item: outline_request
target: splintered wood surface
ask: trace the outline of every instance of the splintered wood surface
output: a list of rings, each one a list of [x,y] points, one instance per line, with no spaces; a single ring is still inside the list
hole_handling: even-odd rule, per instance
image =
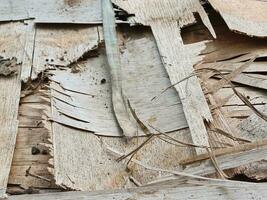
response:
[[[18,124],[18,110],[20,95],[21,84],[20,82],[21,62],[23,61],[25,44],[27,39],[27,29],[30,27],[26,24],[18,22],[14,23],[1,24],[0,27],[1,36],[0,37],[1,44],[0,49],[0,56],[1,62],[0,66],[1,70],[0,81],[0,103],[0,114],[1,112],[0,121],[0,168],[1,166],[0,175],[0,188],[4,193],[6,188],[12,159],[15,146]],[[9,59],[13,58],[14,56],[15,62],[11,63],[7,60],[1,60],[4,59]],[[13,71],[12,67],[15,67],[16,71]],[[0,199],[3,195],[1,192]]]
[[[0,21],[12,21],[28,19],[34,19],[35,22],[40,23],[85,23],[90,24],[101,23],[101,7],[100,0],[38,0],[29,0],[25,1],[15,0],[3,0],[0,6]]]
[[[23,22],[7,22],[0,24],[0,179],[0,199],[5,193],[12,194],[70,190],[92,191],[103,190],[99,192],[68,192],[52,194],[12,196],[8,199],[155,199],[227,199],[231,198],[266,199],[266,184],[255,184],[225,180],[241,175],[256,181],[266,180],[267,163],[266,90],[267,70],[266,66],[267,46],[265,35],[265,1],[248,0],[242,1],[210,0],[212,6],[203,7],[199,0],[120,0],[104,1],[103,14],[103,27],[99,25],[102,21],[100,0],[28,0],[24,2],[4,0],[0,7],[0,21],[23,20]],[[121,123],[127,120],[132,124],[136,138],[128,138]],[[126,108],[127,119],[118,119],[115,108],[118,104]],[[135,27],[124,24],[115,24],[114,13],[117,21],[123,19],[136,25]],[[114,90],[112,84],[121,95],[120,99],[112,98]],[[256,11],[248,12],[248,7],[253,8],[252,3]],[[246,33],[241,34],[231,30]],[[7,184],[10,190],[6,192]],[[111,2],[115,4],[113,9]]]

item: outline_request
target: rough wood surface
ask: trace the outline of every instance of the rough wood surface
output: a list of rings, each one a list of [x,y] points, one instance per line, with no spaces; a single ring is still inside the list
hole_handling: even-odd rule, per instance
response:
[[[0,6],[0,21],[13,21],[33,18],[35,22],[42,23],[88,23],[86,24],[95,23],[101,23],[101,9],[100,0],[45,0],[29,0],[25,1],[15,0],[3,0]]]
[[[244,33],[250,36],[267,37],[267,2],[258,0],[208,0],[211,4],[216,10],[220,12],[220,13],[231,30],[233,30]],[[253,12],[250,11],[253,9]]]
[[[176,84],[175,87],[178,92],[182,102],[183,108],[191,133],[194,144],[209,146],[208,139],[208,135],[205,126],[204,121],[212,121],[212,116],[198,80],[192,73],[194,72],[193,65],[200,61],[202,59],[198,55],[205,47],[204,43],[198,43],[190,45],[184,45],[181,37],[180,30],[182,27],[195,22],[195,18],[192,12],[198,12],[203,22],[214,37],[215,33],[204,10],[199,2],[194,0],[186,1],[181,0],[179,1],[169,0],[164,2],[155,0],[145,1],[131,1],[113,0],[114,3],[131,14],[135,14],[136,21],[145,25],[151,26],[154,35],[157,43],[161,58],[170,78],[172,84]],[[198,154],[202,153],[206,150],[200,149],[196,149]],[[185,82],[181,80],[186,79]],[[180,80],[181,82],[177,84]]]
[[[36,199],[43,200],[49,199],[68,200],[80,200],[84,199],[91,200],[97,199],[101,200],[126,199],[144,200],[145,199],[149,200],[156,199],[170,199],[185,200],[189,199],[196,200],[217,200],[240,199],[245,199],[249,200],[260,199],[267,199],[266,184],[255,184],[236,182],[236,186],[226,186],[218,185],[218,186],[203,182],[195,182],[179,185],[176,187],[169,187],[163,186],[159,187],[157,186],[140,188],[127,190],[113,191],[87,192],[76,192],[54,193],[38,195],[31,195],[13,196],[8,198],[8,200],[32,200]]]
[[[13,153],[15,146],[18,124],[18,117],[17,119],[20,94],[21,85],[20,80],[21,64],[18,65],[18,70],[16,74],[11,74],[6,77],[2,75],[0,77],[0,111],[1,115],[0,120],[0,164],[1,168],[0,175],[0,188],[5,191],[7,184],[9,174],[10,170]],[[25,44],[27,39],[27,33],[28,25],[21,23],[9,23],[7,24],[1,24],[0,27],[1,36],[0,39],[1,43],[0,50],[1,54],[0,55],[4,58],[9,58],[16,57],[17,63],[21,63],[23,60]]]

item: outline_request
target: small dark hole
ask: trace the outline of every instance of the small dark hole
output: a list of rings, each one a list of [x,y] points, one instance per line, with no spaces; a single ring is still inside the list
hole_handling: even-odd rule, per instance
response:
[[[101,84],[105,84],[106,83],[106,79],[104,77],[101,81]]]

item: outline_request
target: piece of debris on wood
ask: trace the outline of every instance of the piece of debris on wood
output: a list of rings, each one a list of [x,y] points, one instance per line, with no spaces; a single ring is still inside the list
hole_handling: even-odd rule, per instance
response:
[[[15,58],[6,59],[0,58],[0,75],[7,77],[8,76],[12,76],[17,74],[18,73],[18,69],[19,65],[17,62],[17,59]]]

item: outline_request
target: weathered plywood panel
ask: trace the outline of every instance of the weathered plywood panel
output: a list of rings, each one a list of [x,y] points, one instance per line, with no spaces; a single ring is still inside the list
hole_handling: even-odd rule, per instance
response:
[[[20,80],[21,64],[18,64],[17,69],[14,74],[8,74],[7,77],[0,75],[0,114],[1,112],[0,121],[0,164],[1,168],[0,175],[0,188],[4,190],[6,189],[10,168],[14,150],[17,132],[18,124],[18,119],[17,119],[21,85]],[[10,58],[15,57],[18,63],[23,62],[24,50],[27,37],[26,38],[28,28],[27,24],[19,23],[9,23],[7,24],[1,24],[0,27],[1,36],[0,37],[0,55],[4,58]],[[2,62],[0,68],[3,68],[3,63]]]
[[[231,30],[233,30],[244,33],[251,36],[263,37],[267,37],[267,2],[259,0],[208,0],[211,4],[216,10],[220,12],[220,13]],[[253,9],[253,12],[250,11]]]
[[[48,23],[101,23],[101,9],[100,0],[29,0],[25,1],[15,0],[3,0],[0,6],[0,21],[11,21],[35,18],[35,22]]]

